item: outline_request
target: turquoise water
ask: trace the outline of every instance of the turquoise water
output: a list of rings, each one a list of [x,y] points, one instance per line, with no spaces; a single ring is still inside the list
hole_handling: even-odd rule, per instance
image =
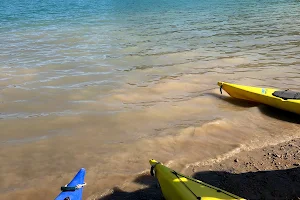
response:
[[[187,165],[221,156],[247,145],[252,149],[257,144],[267,145],[277,143],[288,138],[299,137],[299,126],[266,115],[256,107],[231,104],[218,95],[217,81],[223,80],[248,85],[296,89],[300,88],[300,2],[295,0],[215,0],[209,1],[197,0],[77,0],[18,0],[1,0],[0,5],[0,131],[0,199],[41,199],[47,194],[54,197],[59,191],[49,190],[49,185],[63,185],[78,168],[86,167],[88,186],[84,193],[85,197],[91,199],[100,196],[116,185],[133,188],[131,179],[148,168],[148,159],[154,158],[181,170]]]
[[[104,71],[121,70],[129,70],[139,68],[158,67],[180,63],[191,62],[198,59],[215,59],[224,55],[242,55],[246,54],[250,56],[266,58],[273,56],[275,60],[285,59],[285,56],[275,50],[283,45],[295,45],[299,40],[299,1],[247,1],[223,1],[219,0],[209,1],[157,1],[151,0],[136,1],[132,0],[122,1],[10,1],[3,0],[1,4],[0,17],[1,27],[0,31],[2,67],[42,67],[50,63],[68,63],[75,66],[94,65],[98,67],[105,67]],[[184,59],[180,59],[176,62],[171,61],[163,62],[147,61],[148,56],[168,55],[177,52],[188,52],[194,50],[200,50],[208,54]],[[132,63],[129,57],[137,58],[137,63]],[[213,51],[213,55],[208,53]]]

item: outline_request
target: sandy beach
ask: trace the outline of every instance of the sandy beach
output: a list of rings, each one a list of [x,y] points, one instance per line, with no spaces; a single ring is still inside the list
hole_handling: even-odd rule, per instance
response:
[[[243,151],[221,162],[212,164],[213,165],[191,166],[185,170],[185,175],[186,174],[240,196],[247,199],[300,199],[300,137],[280,144],[250,151]],[[126,199],[162,199],[163,197],[157,185],[156,179],[145,173],[133,181],[136,183],[137,188],[126,188],[122,189],[114,187],[109,195],[99,198],[99,200]]]

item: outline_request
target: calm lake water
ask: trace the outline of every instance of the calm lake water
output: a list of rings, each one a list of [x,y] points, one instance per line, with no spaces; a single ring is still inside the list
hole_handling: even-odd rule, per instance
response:
[[[0,199],[53,199],[59,192],[60,186],[66,184],[79,168],[84,167],[87,171],[84,199],[93,199],[106,194],[115,186],[122,188],[131,184],[133,179],[149,168],[148,160],[154,158],[183,173],[186,166],[203,164],[220,160],[241,151],[278,143],[300,136],[300,126],[292,115],[260,105],[234,100],[225,94],[220,96],[217,81],[223,81],[255,86],[300,89],[300,0],[214,0],[210,1],[190,0],[62,0],[1,0],[0,5],[0,194]]]

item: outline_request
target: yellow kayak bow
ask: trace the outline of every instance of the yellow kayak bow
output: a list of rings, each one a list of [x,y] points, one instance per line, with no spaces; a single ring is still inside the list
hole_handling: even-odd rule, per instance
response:
[[[151,166],[151,175],[155,176],[158,180],[161,190],[165,199],[168,200],[211,200],[228,199],[226,200],[233,199],[244,199],[240,197],[208,184],[193,178],[180,174],[153,159],[149,161]]]
[[[299,114],[300,114],[300,92],[296,92],[288,90],[284,90],[284,91],[278,89],[270,88],[263,88],[247,86],[222,82],[217,82],[220,87],[220,91],[225,90],[230,96],[235,98],[240,99],[251,101],[264,104],[284,110]]]

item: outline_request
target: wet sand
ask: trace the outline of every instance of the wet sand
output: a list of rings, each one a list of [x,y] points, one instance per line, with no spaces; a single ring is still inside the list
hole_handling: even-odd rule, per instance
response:
[[[185,174],[213,185],[240,196],[247,199],[300,199],[300,137],[283,143],[249,151],[243,151],[233,156],[221,161],[206,165],[197,164],[191,165],[183,171]],[[111,193],[97,199],[101,200],[124,199],[163,199],[162,195],[157,185],[156,179],[150,176],[149,173],[144,173],[133,181],[136,187],[113,188],[110,192]]]
[[[222,80],[220,75],[211,75],[205,79],[203,75],[191,74],[181,76],[174,80],[169,78],[149,87],[137,88],[133,86],[117,89],[113,95],[102,98],[107,98],[106,102],[123,102],[122,112],[114,112],[105,115],[97,113],[97,109],[103,109],[103,101],[87,102],[73,110],[89,110],[78,114],[57,116],[50,115],[36,117],[5,119],[0,121],[3,132],[1,137],[5,141],[1,143],[0,156],[3,162],[0,168],[1,187],[0,199],[38,199],[48,196],[50,200],[58,194],[60,186],[66,184],[78,169],[84,166],[87,170],[86,181],[88,185],[85,190],[83,199],[96,199],[107,194],[111,188],[118,187],[125,191],[135,191],[141,187],[132,181],[149,169],[148,159],[153,158],[167,164],[176,170],[183,172],[195,163],[208,164],[212,161],[217,163],[242,151],[248,151],[287,141],[299,137],[299,119],[297,115],[268,107],[234,99],[225,94],[220,95],[215,80]],[[262,84],[261,80],[242,78],[240,82],[250,82],[254,85]],[[55,187],[49,189],[49,185]]]

